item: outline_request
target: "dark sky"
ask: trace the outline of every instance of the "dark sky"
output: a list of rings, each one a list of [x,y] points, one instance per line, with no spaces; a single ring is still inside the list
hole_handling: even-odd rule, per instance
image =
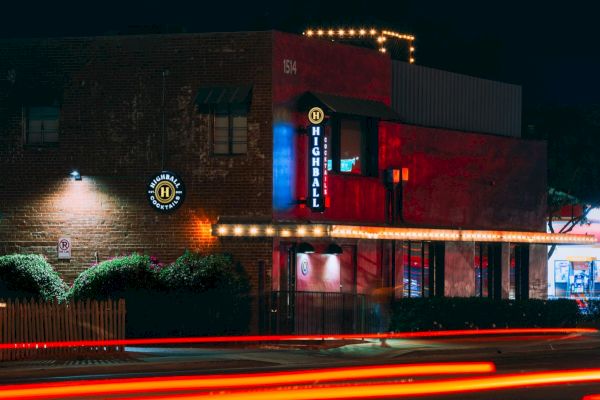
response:
[[[171,30],[181,27],[188,32],[252,30],[273,28],[293,32],[301,32],[305,26],[323,26],[374,25],[411,33],[417,37],[417,63],[477,76],[521,84],[523,88],[525,105],[572,105],[600,103],[600,30],[598,21],[600,6],[591,1],[544,2],[540,1],[446,1],[400,0],[391,2],[298,0],[274,2],[247,1],[242,3],[227,1],[109,1],[102,2],[11,2],[0,7],[0,34],[1,38],[96,35],[131,31],[131,26],[150,25],[170,26]]]

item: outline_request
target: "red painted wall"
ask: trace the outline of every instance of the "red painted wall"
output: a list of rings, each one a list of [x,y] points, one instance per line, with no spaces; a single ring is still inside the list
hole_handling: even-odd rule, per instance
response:
[[[504,137],[382,122],[379,131],[379,178],[330,174],[328,180],[331,207],[321,214],[299,206],[291,206],[286,209],[274,209],[274,219],[385,224],[385,191],[381,178],[385,169],[391,167],[409,167],[410,179],[404,186],[404,218],[407,225],[493,229],[543,230],[546,199],[546,143]],[[305,114],[296,112],[295,98],[305,92],[311,90],[343,96],[374,100],[390,104],[391,88],[391,63],[388,57],[375,51],[315,39],[275,32],[273,38],[273,75],[274,126],[282,122],[291,124],[295,129],[308,125]],[[306,197],[307,138],[295,133],[291,155],[295,178],[290,181],[294,200]],[[296,70],[286,74],[283,60],[295,62]]]
[[[546,142],[519,139],[389,123],[382,123],[380,127],[380,168],[399,167],[408,167],[410,176],[404,187],[404,216],[407,224],[486,229],[544,230],[546,202]]]
[[[297,127],[306,126],[308,122],[305,114],[296,112],[295,98],[308,91],[312,91],[350,97],[379,101],[389,105],[391,100],[391,65],[389,57],[376,51],[322,40],[275,32],[273,50],[273,81],[274,125],[285,121]],[[342,221],[366,221],[376,223],[384,218],[383,207],[365,207],[366,204],[375,204],[385,193],[378,179],[330,175],[328,183],[331,192],[337,194],[331,198],[331,207],[322,214],[313,213],[308,210],[297,207],[286,210],[274,210],[274,217],[280,219],[299,219]],[[296,179],[291,184],[294,188],[293,192],[296,199],[306,196],[307,140],[305,136],[295,135],[293,154]],[[296,65],[296,74],[286,74],[284,70],[284,60],[293,60]]]

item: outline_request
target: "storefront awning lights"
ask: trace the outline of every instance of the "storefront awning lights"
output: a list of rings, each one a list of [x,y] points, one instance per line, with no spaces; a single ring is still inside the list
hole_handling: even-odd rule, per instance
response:
[[[513,231],[498,231],[439,229],[407,228],[321,224],[227,224],[214,224],[212,231],[214,236],[223,237],[274,237],[297,238],[322,238],[339,239],[343,238],[356,239],[379,240],[385,239],[390,240],[448,241],[465,242],[499,242],[522,243],[555,244],[593,244],[597,242],[595,236],[590,235]]]

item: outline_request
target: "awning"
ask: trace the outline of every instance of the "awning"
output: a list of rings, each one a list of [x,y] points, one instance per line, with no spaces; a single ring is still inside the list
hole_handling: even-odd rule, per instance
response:
[[[376,118],[384,120],[391,120],[396,121],[400,120],[400,116],[391,108],[383,103],[376,101],[353,98],[313,92],[307,92],[300,97],[299,103],[301,108],[309,109],[315,106],[319,106],[325,109],[326,112],[353,115]]]
[[[213,106],[227,105],[241,107],[246,107],[250,104],[252,87],[251,85],[245,85],[243,86],[215,87],[204,87],[199,89],[195,99],[196,103],[201,110],[204,110]]]
[[[407,240],[430,241],[474,242],[534,243],[539,244],[596,244],[596,238],[591,235],[517,231],[498,231],[417,228],[406,228],[382,226],[360,226],[329,224],[283,223],[251,223],[240,220],[237,224],[230,221],[224,223],[220,221],[212,226],[212,235],[220,237],[269,237],[312,238],[341,238],[371,240]]]

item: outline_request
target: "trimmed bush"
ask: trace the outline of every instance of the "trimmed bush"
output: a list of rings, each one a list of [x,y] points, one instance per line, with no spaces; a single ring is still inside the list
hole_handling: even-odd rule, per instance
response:
[[[249,280],[241,266],[233,262],[232,257],[225,255],[202,255],[187,251],[172,264],[164,267],[151,257],[136,254],[102,262],[81,273],[76,279],[69,295],[75,300],[86,299],[125,298],[127,311],[126,337],[146,337],[220,334],[245,332],[248,328],[250,316]]]
[[[563,299],[553,300],[542,300],[534,299],[517,301],[513,300],[492,300],[484,298],[409,298],[398,300],[392,305],[391,330],[396,331],[404,331],[458,329],[510,328],[525,327],[571,327],[576,325],[580,318],[579,309],[575,301]]]
[[[43,256],[39,255],[11,254],[13,255],[0,256],[0,298],[32,297],[46,301],[63,300],[66,296],[68,287],[51,265],[47,262]]]
[[[75,300],[90,299],[95,299],[120,298],[125,297],[129,293],[140,291],[156,290],[158,286],[158,276],[156,270],[159,268],[152,262],[149,256],[134,254],[128,256],[117,258],[99,263],[82,272],[75,280],[69,296]]]
[[[160,271],[159,276],[164,293],[156,298],[154,311],[160,313],[161,326],[154,326],[151,331],[139,332],[138,336],[167,335],[171,336],[237,333],[247,332],[250,316],[250,287],[249,280],[243,268],[228,255],[219,254],[204,255],[187,251],[173,263]]]
[[[185,290],[198,293],[210,290],[220,290],[233,294],[248,295],[250,289],[249,280],[243,269],[239,264],[235,264],[231,256],[223,254],[205,255],[191,252],[187,251],[173,263],[160,271],[160,280],[164,287],[169,291],[176,291]]]

